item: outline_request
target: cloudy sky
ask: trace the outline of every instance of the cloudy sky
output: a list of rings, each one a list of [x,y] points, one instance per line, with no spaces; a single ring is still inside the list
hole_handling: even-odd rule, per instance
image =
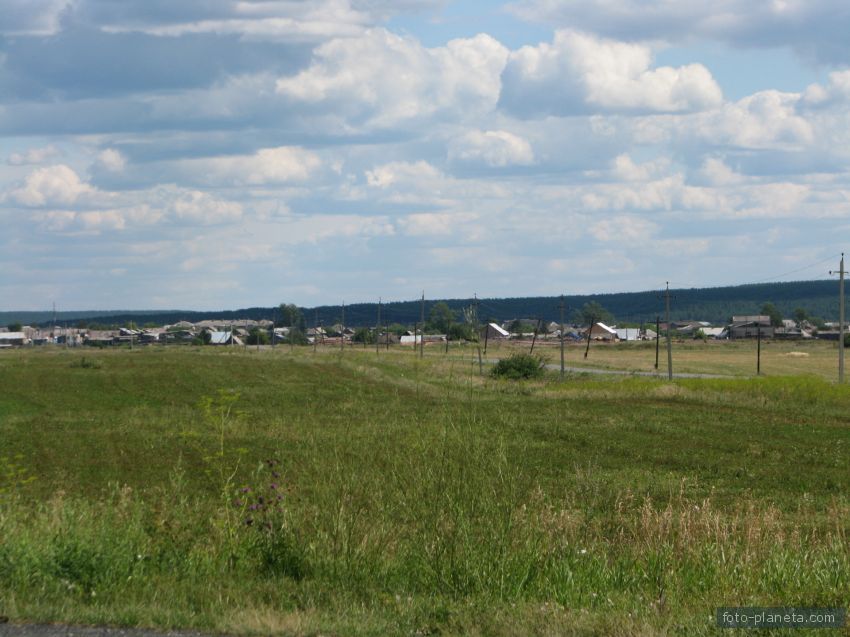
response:
[[[661,287],[711,286],[774,279],[823,278],[846,243],[850,222],[850,5],[844,0],[511,0],[57,0],[0,0],[0,299],[0,309],[117,309],[223,309],[288,302],[307,305],[419,297],[512,296],[646,290]]]

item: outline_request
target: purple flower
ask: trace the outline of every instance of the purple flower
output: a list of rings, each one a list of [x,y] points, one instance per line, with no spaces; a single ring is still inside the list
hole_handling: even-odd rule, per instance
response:
[[[242,507],[244,504],[244,502],[242,500],[236,499],[233,504],[238,507]]]
[[[270,489],[275,490],[279,487],[278,486],[276,483],[272,483],[271,485],[270,483]]]
[[[251,511],[255,511],[259,508],[257,504],[252,504],[247,508]]]
[[[250,493],[251,490],[248,486],[244,487],[239,491],[242,493]]]

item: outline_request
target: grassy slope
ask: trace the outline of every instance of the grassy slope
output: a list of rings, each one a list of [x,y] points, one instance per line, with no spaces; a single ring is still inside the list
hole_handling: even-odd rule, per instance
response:
[[[661,382],[649,379],[573,379],[516,386],[481,380],[468,360],[414,359],[408,354],[347,353],[184,351],[86,352],[94,367],[80,367],[80,353],[44,350],[0,355],[0,431],[6,468],[22,469],[36,481],[6,490],[0,516],[0,613],[19,619],[94,621],[258,632],[408,633],[427,630],[462,633],[554,632],[644,634],[711,632],[706,618],[716,604],[840,603],[850,590],[847,536],[850,392],[814,378]],[[264,457],[281,460],[287,511],[271,521],[288,530],[270,550],[242,525],[246,512],[232,506],[232,485],[265,488],[271,478],[254,470]],[[239,416],[226,419],[224,455],[216,456],[219,429],[197,404],[225,387],[237,391]],[[221,469],[237,473],[223,498]]]

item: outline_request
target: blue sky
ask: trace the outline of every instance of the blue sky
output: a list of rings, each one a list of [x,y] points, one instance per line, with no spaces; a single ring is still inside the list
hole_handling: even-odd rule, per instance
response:
[[[820,262],[842,251],[850,220],[850,5],[836,0],[717,0],[709,4],[663,0],[515,0],[511,2],[424,0],[127,0],[0,0],[0,209],[5,229],[0,235],[0,310],[148,308],[222,309],[289,302],[305,305],[428,297],[511,296],[605,292],[732,284],[776,278],[822,278],[831,266]]]

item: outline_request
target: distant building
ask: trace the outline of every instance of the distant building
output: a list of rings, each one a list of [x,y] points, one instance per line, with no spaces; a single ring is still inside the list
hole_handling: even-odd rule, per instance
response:
[[[771,324],[770,317],[766,315],[746,315],[744,316],[733,316],[730,324],[728,327],[729,338],[733,339],[748,338],[772,338],[774,335],[774,329]]]
[[[590,336],[592,340],[598,340],[611,341],[618,340],[617,332],[614,328],[610,327],[605,324],[600,322],[595,322],[590,330]]]
[[[482,336],[489,340],[507,339],[510,338],[510,333],[495,323],[488,323],[484,328]]]
[[[24,332],[10,332],[6,332],[0,333],[0,347],[22,346],[30,343],[29,339],[26,336]]]

